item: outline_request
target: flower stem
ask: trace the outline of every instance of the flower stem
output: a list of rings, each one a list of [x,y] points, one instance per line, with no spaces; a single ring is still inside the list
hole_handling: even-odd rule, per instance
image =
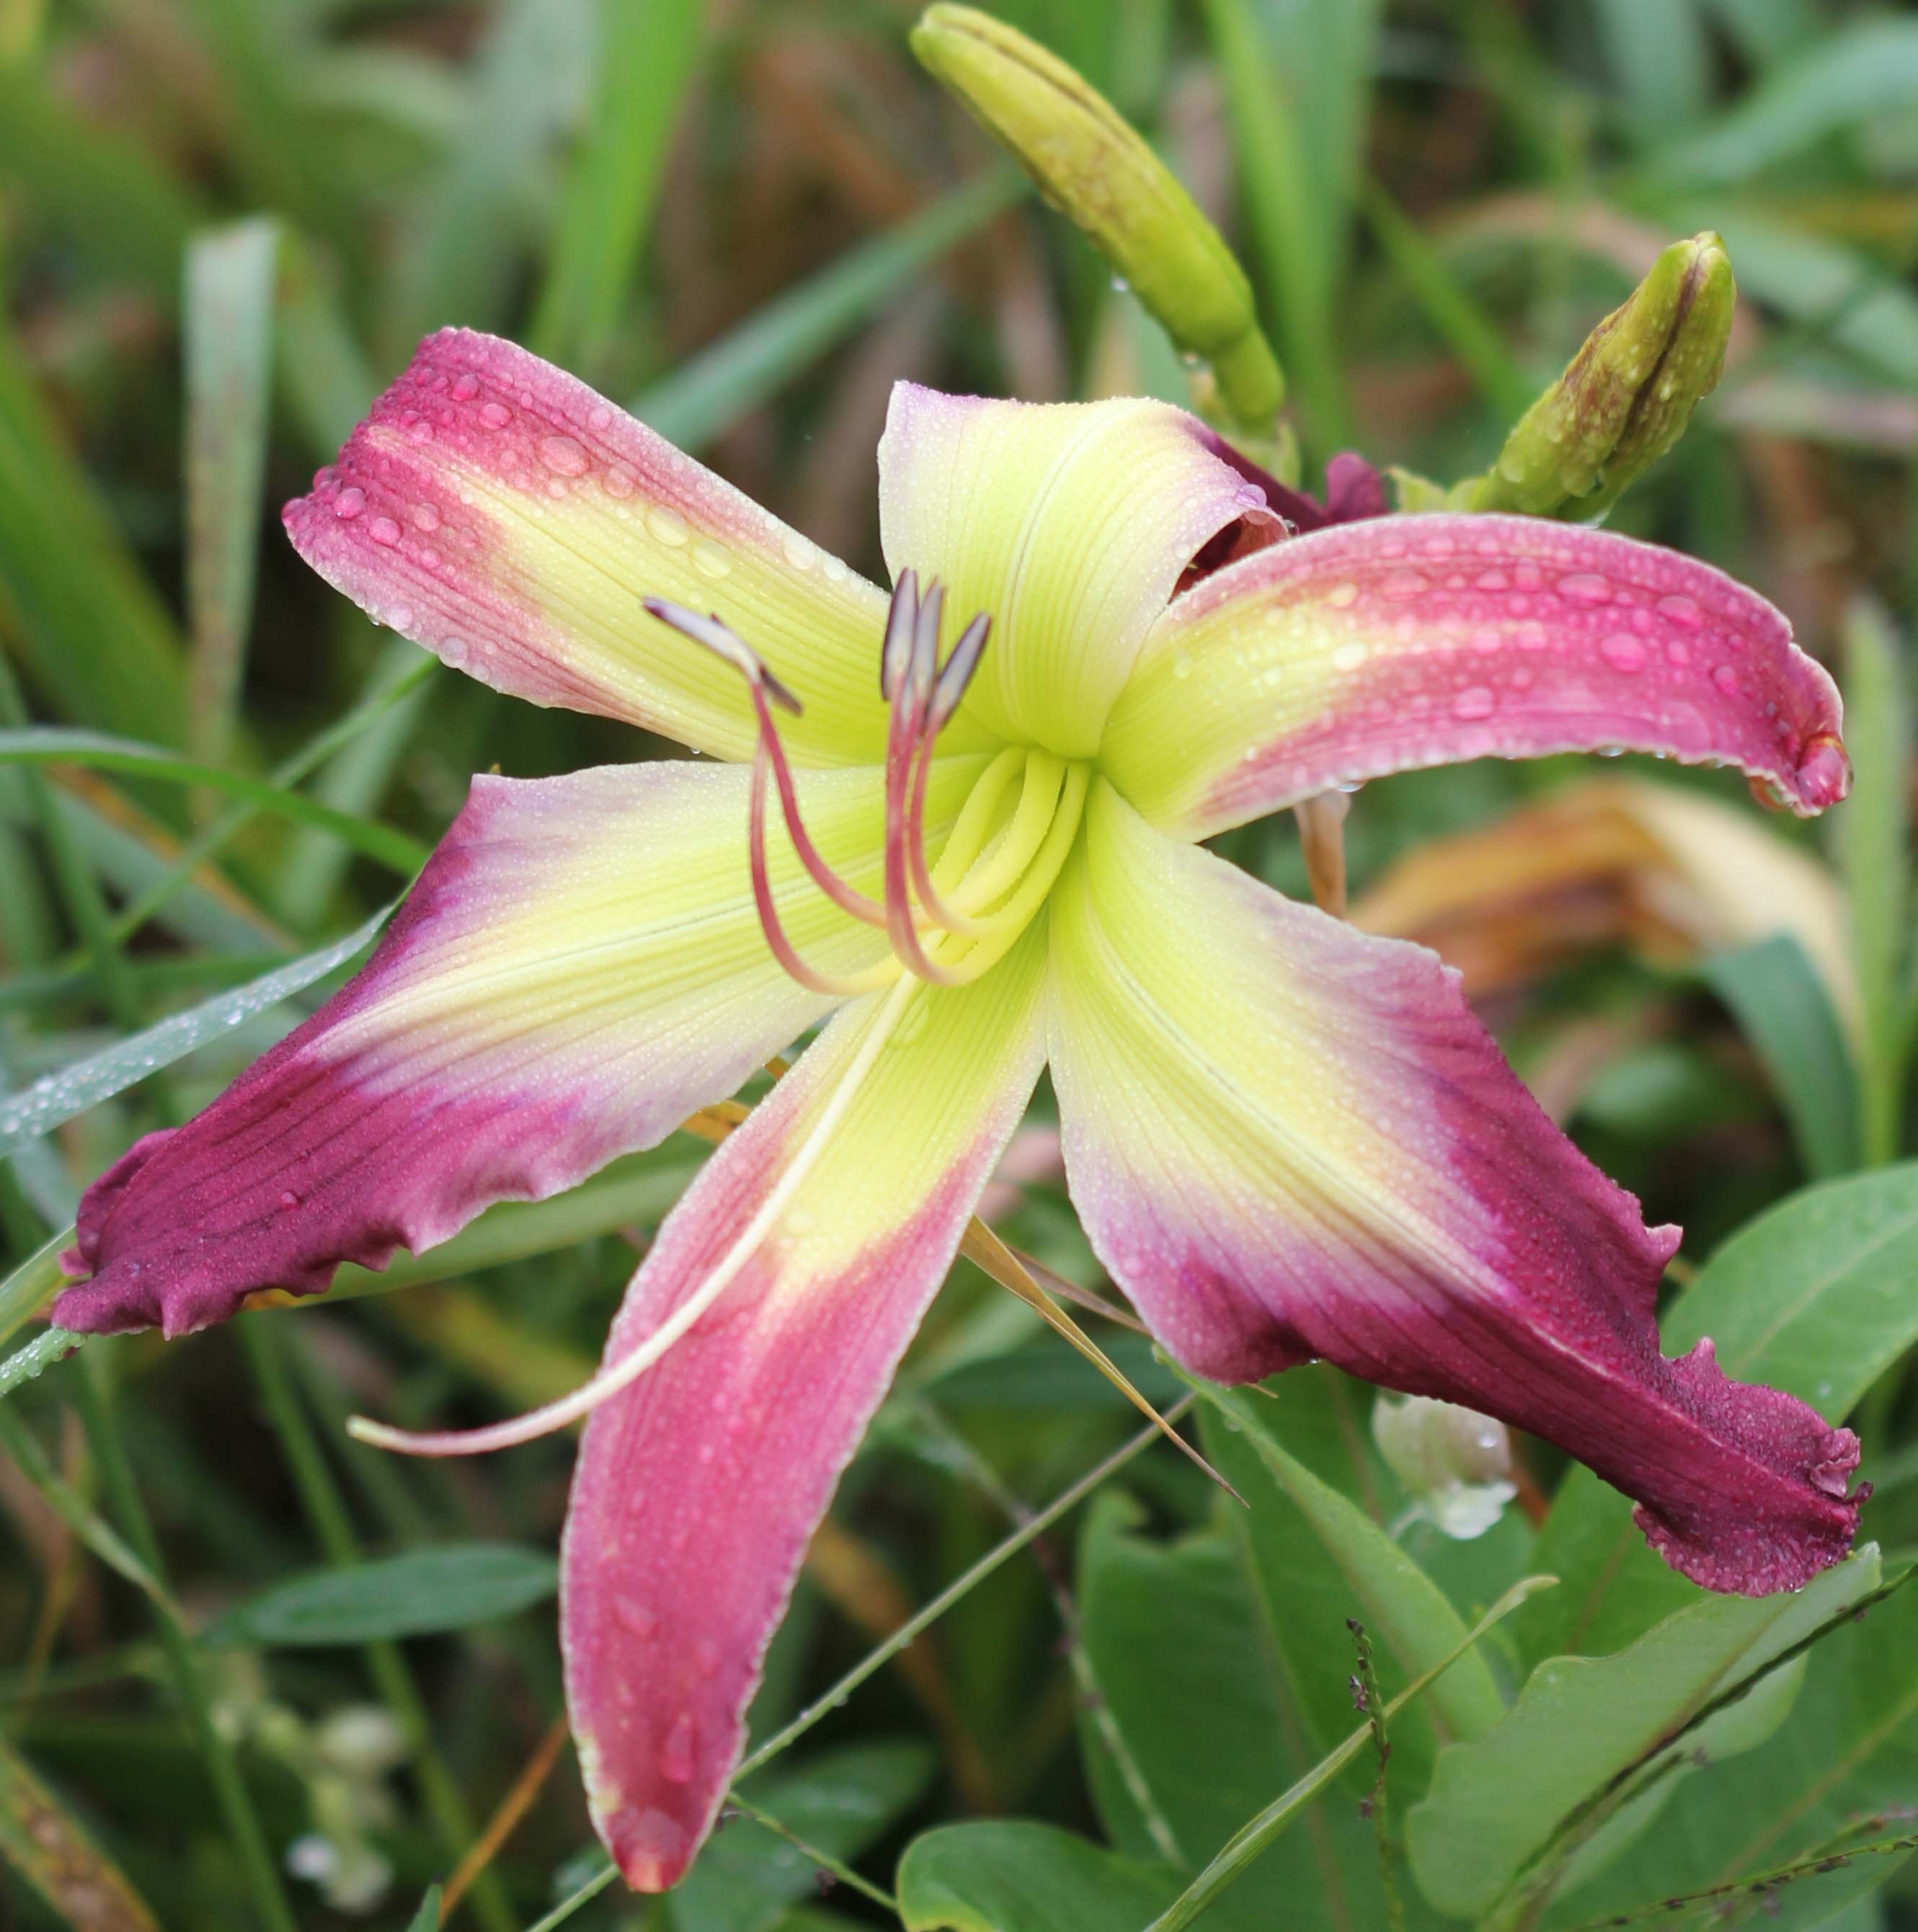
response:
[[[104,1382],[103,1351],[86,1354],[77,1382],[82,1421],[112,1511],[131,1547],[160,1588],[149,1596],[175,1693],[190,1724],[233,1846],[242,1866],[261,1925],[271,1932],[297,1932],[297,1924],[276,1862],[244,1780],[235,1752],[214,1720],[201,1659],[166,1592],[166,1578],[160,1547],[120,1437]]]

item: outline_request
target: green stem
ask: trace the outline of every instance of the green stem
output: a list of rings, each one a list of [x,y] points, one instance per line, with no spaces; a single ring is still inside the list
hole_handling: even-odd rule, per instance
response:
[[[327,1464],[324,1450],[283,1360],[284,1336],[274,1322],[256,1317],[244,1318],[236,1325],[311,1527],[331,1564],[349,1568],[362,1561],[363,1552],[343,1495]],[[388,1640],[367,1644],[361,1652],[378,1696],[391,1712],[406,1742],[421,1792],[448,1857],[457,1864],[473,1840],[474,1826],[457,1784],[433,1744],[430,1717],[400,1646]],[[498,1874],[490,1868],[476,1876],[469,1894],[474,1909],[490,1932],[512,1932],[517,1922]]]
[[[162,1593],[149,1595],[177,1696],[188,1719],[228,1832],[252,1893],[259,1923],[270,1932],[298,1932],[297,1924],[270,1846],[244,1782],[234,1748],[214,1722],[199,1656],[168,1597],[161,1552],[113,1418],[103,1379],[103,1356],[97,1351],[84,1358],[84,1372],[77,1379],[83,1424],[109,1503],[129,1543]]]
[[[810,1862],[841,1882],[898,1917],[901,1910],[897,1898],[869,1882],[835,1856],[810,1844],[778,1820],[759,1810],[735,1789],[729,1791],[727,1802],[745,1816],[789,1843]]]

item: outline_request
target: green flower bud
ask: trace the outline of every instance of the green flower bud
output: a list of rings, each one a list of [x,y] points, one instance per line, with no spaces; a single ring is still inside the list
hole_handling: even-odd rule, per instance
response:
[[[1709,232],[1665,249],[1631,298],[1596,327],[1559,380],[1539,398],[1510,434],[1494,470],[1477,482],[1472,508],[1587,519],[1608,510],[1632,482],[1679,440],[1698,400],[1714,387],[1722,372],[1737,292],[1729,260],[1719,236]]]
[[[1011,26],[967,6],[940,3],[929,7],[910,35],[916,57],[1017,160],[1049,203],[1068,216],[1086,236],[1182,350],[1209,363],[1223,412],[1248,430],[1269,435],[1284,393],[1282,374],[1256,319],[1250,284],[1233,254],[1183,187],[1119,112],[1071,68]]]

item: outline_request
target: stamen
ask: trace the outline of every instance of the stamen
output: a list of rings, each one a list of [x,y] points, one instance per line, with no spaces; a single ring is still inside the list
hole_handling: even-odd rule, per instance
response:
[[[477,1430],[412,1433],[356,1415],[348,1420],[347,1430],[358,1441],[407,1454],[442,1456],[484,1453],[530,1442],[582,1419],[602,1402],[622,1392],[657,1362],[706,1314],[765,1240],[829,1144],[919,988],[914,980],[902,978],[877,1014],[844,1075],[787,1167],[745,1229],[704,1281],[652,1334],[616,1363],[607,1365],[568,1396],[511,1420]]]
[[[792,772],[766,702],[768,698],[794,715],[801,715],[802,704],[753,650],[715,616],[708,618],[667,600],[646,598],[643,605],[650,614],[713,651],[742,673],[748,685],[760,728],[760,748],[769,756],[778,786],[785,826],[802,863],[816,884],[844,912],[882,930],[888,924],[884,908],[842,880],[819,853],[803,823]]]
[[[916,572],[909,569],[902,573],[891,601],[881,656],[880,693],[889,704],[895,700],[913,656],[919,601]]]
[[[749,861],[755,905],[765,937],[777,961],[790,976],[808,988],[830,998],[849,998],[891,983],[898,976],[897,966],[881,965],[859,976],[838,976],[823,973],[808,965],[787,940],[772,891],[767,860],[766,832],[766,790],[769,760],[763,741],[755,754],[750,790],[749,814]]]

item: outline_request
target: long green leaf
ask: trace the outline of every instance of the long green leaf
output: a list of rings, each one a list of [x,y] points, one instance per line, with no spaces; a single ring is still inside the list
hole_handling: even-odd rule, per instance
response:
[[[616,329],[662,179],[667,150],[694,72],[701,44],[703,9],[698,0],[599,0],[595,101],[564,194],[552,256],[529,339],[537,352],[573,368],[590,369],[602,357]]]
[[[753,316],[633,401],[633,411],[667,440],[688,450],[702,448],[866,320],[892,293],[1020,197],[1025,179],[1009,166],[994,169],[853,250],[798,286],[766,304]]]
[[[1860,1064],[1860,1146],[1866,1164],[1879,1165],[1896,1156],[1912,1029],[1903,986],[1909,906],[1908,789],[1911,758],[1911,718],[1897,640],[1879,608],[1860,600],[1848,614],[1845,632],[1844,679],[1847,742],[1857,776],[1839,826],[1863,1029]]]
[[[1857,1166],[1859,1151],[1857,1082],[1850,1049],[1819,974],[1794,936],[1781,934],[1710,956],[1704,964],[1704,976],[1734,1014],[1767,1072],[1806,1174],[1815,1180],[1833,1178]]]
[[[185,727],[185,651],[177,630],[124,541],[104,514],[85,476],[34,387],[10,330],[0,326],[0,611],[10,608],[17,618],[25,662],[38,686],[52,697],[68,717],[80,723],[148,735],[170,744],[181,742]]]
[[[46,1077],[21,1094],[0,1097],[0,1156],[137,1082],[280,1002],[343,964],[368,945],[392,910],[389,906],[341,939],[277,969],[244,986],[223,994],[118,1042],[112,1048]]]
[[[501,1619],[549,1598],[557,1587],[556,1561],[546,1551],[507,1544],[475,1542],[418,1550],[388,1558],[320,1569],[283,1581],[228,1612],[202,1634],[199,1641],[210,1648],[326,1647],[446,1631]]]
[[[1179,1932],[1200,1918],[1316,1798],[1329,1788],[1346,1766],[1374,1745],[1373,1726],[1368,1721],[1353,1731],[1345,1742],[1242,1828],[1165,1912],[1152,1922],[1147,1932]],[[1383,1717],[1389,1720],[1437,1682],[1494,1627],[1535,1592],[1551,1587],[1556,1579],[1535,1575],[1515,1583],[1446,1657],[1439,1659],[1387,1705]]]
[[[85,1932],[158,1932],[157,1922],[142,1899],[64,1802],[9,1745],[0,1741],[0,1854],[67,1924]]]
[[[1414,1873],[1429,1900],[1449,1914],[1476,1919],[1504,1894],[1579,1805],[1634,1766],[1655,1774],[1669,1742],[1713,1700],[1752,1682],[1787,1652],[1879,1586],[1877,1550],[1870,1548],[1797,1592],[1757,1599],[1719,1597],[1679,1612],[1615,1656],[1553,1659],[1535,1670],[1508,1716],[1484,1738],[1449,1747],[1440,1754],[1428,1795],[1408,1814],[1407,1834]],[[1708,1748],[1714,1762],[1731,1754],[1722,1725]],[[1747,1734],[1737,1741],[1748,1749],[1763,1740]]]
[[[266,780],[185,758],[159,746],[87,731],[44,729],[0,732],[0,766],[70,766],[125,773],[225,794],[294,822],[324,829],[349,847],[405,877],[415,873],[427,857],[427,848],[402,831],[347,814]]]
[[[279,225],[269,218],[255,218],[199,235],[187,250],[183,299],[185,405],[186,584],[192,646],[188,751],[201,760],[217,763],[227,758],[253,612],[268,422],[268,413]]]

